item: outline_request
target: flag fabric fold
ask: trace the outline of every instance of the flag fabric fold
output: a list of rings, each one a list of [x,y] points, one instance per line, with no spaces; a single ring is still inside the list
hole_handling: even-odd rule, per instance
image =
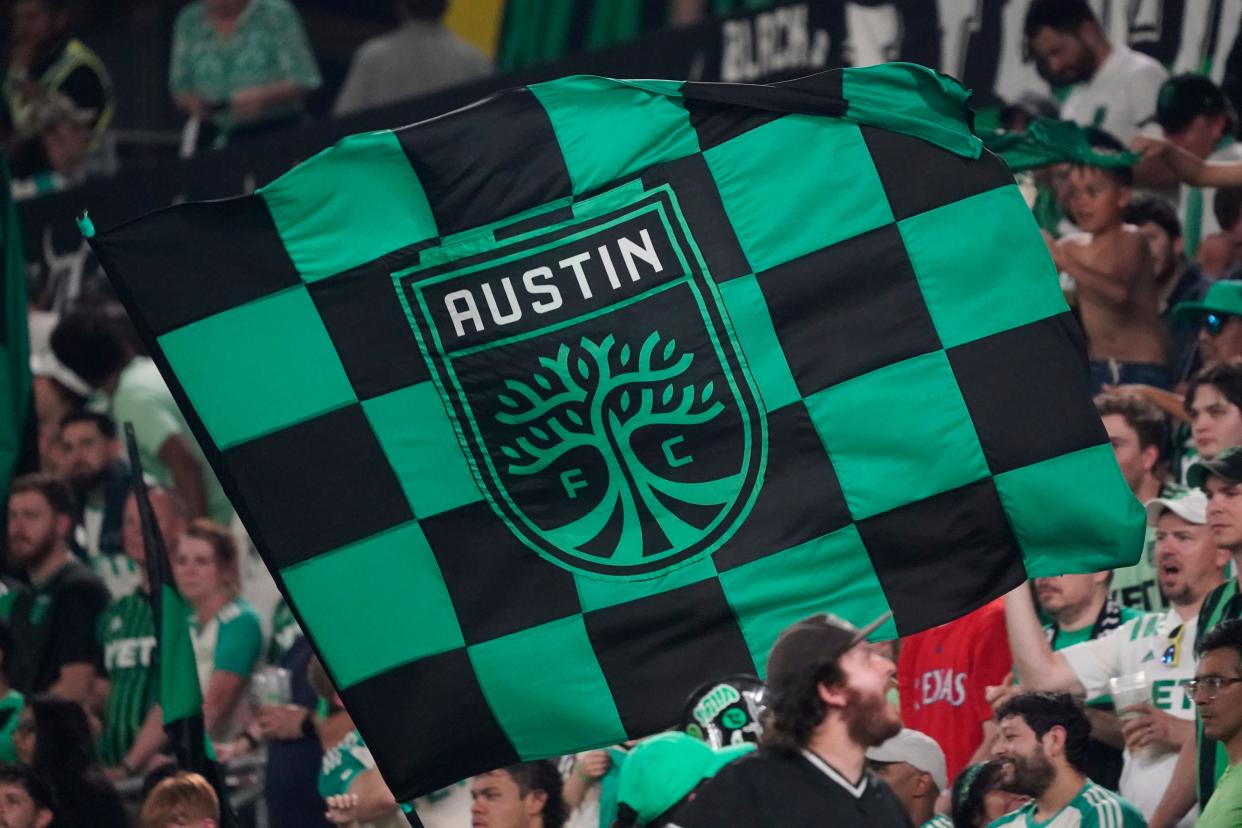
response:
[[[0,480],[6,491],[10,478],[19,472],[35,470],[38,464],[32,399],[28,321],[26,270],[17,211],[10,194],[7,164],[0,173],[0,205],[4,213],[0,217],[0,262],[3,284],[0,288]]]
[[[1062,162],[1107,168],[1131,167],[1138,162],[1140,154],[1132,152],[1113,152],[1090,145],[1086,129],[1077,123],[1052,119],[1036,119],[1022,132],[996,131],[985,135],[982,139],[987,149],[1001,157],[1014,173]]]
[[[188,625],[190,608],[176,588],[163,536],[154,517],[132,424],[127,422],[124,426],[128,457],[133,472],[132,482],[143,538],[149,597],[157,636],[158,694],[164,729],[178,766],[182,769],[203,775],[216,791],[220,804],[221,828],[229,828],[236,823],[221,771],[206,733],[202,710],[202,698]]]
[[[643,736],[672,724],[689,692],[712,676],[763,672],[767,651],[783,625],[822,609],[863,624],[890,608],[887,638],[945,623],[1032,577],[1132,564],[1142,548],[1143,512],[1123,480],[1089,396],[1082,336],[1064,304],[1050,259],[1008,169],[973,136],[967,92],[950,79],[909,63],[823,73],[773,87],[571,77],[510,91],[420,124],[347,138],[246,198],[174,207],[95,235],[90,240],[277,582],[318,650],[393,792],[403,801],[486,769]]]

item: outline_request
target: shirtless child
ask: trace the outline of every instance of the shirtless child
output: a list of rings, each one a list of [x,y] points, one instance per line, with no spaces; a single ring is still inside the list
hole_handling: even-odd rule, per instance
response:
[[[1167,332],[1160,319],[1158,290],[1148,245],[1137,227],[1123,223],[1122,211],[1130,199],[1131,170],[1127,167],[1117,168],[1074,166],[1069,173],[1069,207],[1074,221],[1082,231],[1055,241],[1049,238],[1048,245],[1056,266],[1074,279],[1082,323],[1087,337],[1093,392],[1106,384],[1141,383],[1167,389],[1169,385]],[[1113,142],[1101,143],[1099,149],[1114,149]]]

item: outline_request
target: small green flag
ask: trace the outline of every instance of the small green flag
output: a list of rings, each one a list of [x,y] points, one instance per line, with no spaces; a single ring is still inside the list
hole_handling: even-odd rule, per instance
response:
[[[124,424],[129,459],[133,473],[133,484],[143,536],[150,598],[155,625],[158,632],[157,655],[159,674],[159,699],[162,709],[164,728],[179,767],[204,776],[216,791],[220,804],[222,828],[229,828],[237,824],[211,743],[206,734],[195,658],[187,624],[190,608],[175,586],[163,538],[155,519],[144,477],[132,423]]]

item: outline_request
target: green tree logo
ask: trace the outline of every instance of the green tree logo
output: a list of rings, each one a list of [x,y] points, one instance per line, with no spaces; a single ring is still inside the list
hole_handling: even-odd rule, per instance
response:
[[[597,342],[583,336],[575,346],[560,343],[553,358],[539,357],[539,368],[525,381],[507,379],[498,400],[501,410],[495,416],[509,434],[499,447],[513,476],[541,475],[572,451],[583,448],[599,454],[607,480],[582,480],[579,468],[560,474],[566,497],[577,498],[579,489],[604,486],[598,504],[588,513],[564,526],[544,531],[546,536],[563,549],[576,549],[598,537],[615,513],[620,512],[620,539],[608,563],[619,567],[653,560],[643,534],[653,532],[652,519],[671,546],[655,557],[674,554],[702,538],[703,530],[681,521],[662,500],[723,509],[737,496],[741,473],[711,480],[675,480],[650,467],[634,446],[642,430],[657,426],[690,429],[711,422],[726,409],[716,397],[715,381],[707,380],[700,386],[683,381],[696,356],[678,351],[675,339],[663,341],[659,331],[650,334],[635,353],[629,344],[618,345],[612,334]],[[678,452],[679,436],[660,443],[662,454],[670,469],[690,464],[694,458]]]

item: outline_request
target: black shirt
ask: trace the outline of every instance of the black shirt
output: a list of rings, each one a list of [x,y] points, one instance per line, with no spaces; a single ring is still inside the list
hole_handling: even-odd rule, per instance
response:
[[[875,826],[913,827],[909,817],[892,791],[880,778],[866,770],[856,786],[816,755],[805,750],[798,756],[763,751],[749,755],[726,766],[702,787],[696,797],[676,818],[675,825],[681,828],[868,828]]]
[[[84,777],[63,783],[56,788],[57,806],[54,819],[49,828],[80,828],[85,825],[94,828],[128,828],[129,824],[122,801],[112,784],[100,772],[92,771]]]
[[[110,596],[103,582],[83,564],[71,559],[42,586],[19,594],[12,604],[11,624],[14,642],[13,652],[7,664],[11,686],[26,694],[43,692],[57,681],[62,665],[84,662],[97,665],[101,662],[96,626],[100,615],[109,603]]]

